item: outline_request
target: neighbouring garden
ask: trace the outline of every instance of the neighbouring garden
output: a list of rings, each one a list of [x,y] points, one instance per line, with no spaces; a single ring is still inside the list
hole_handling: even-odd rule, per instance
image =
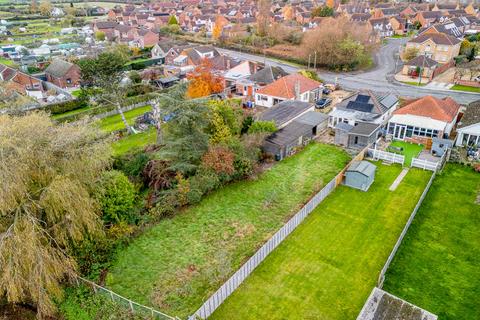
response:
[[[379,273],[426,185],[432,173],[425,171],[411,169],[395,191],[389,191],[389,187],[402,170],[399,165],[386,166],[376,162],[378,167],[374,183],[367,192],[361,191],[344,186],[340,186],[319,205],[311,214],[250,276],[220,307],[213,315],[211,319],[285,319],[286,314],[291,319],[355,319],[376,283]]]
[[[313,143],[297,154],[277,164],[265,172],[249,180],[230,184],[210,194],[198,204],[182,210],[173,217],[161,221],[135,240],[125,249],[120,251],[107,276],[107,286],[116,292],[144,304],[150,305],[173,315],[184,317],[190,314],[212,293],[264,242],[317,191],[338,173],[349,160],[349,156],[339,148],[333,146]]]
[[[480,227],[480,175],[470,167],[456,164],[447,164],[441,175],[436,177],[401,246],[386,275],[384,287],[387,291],[435,314],[441,319],[450,320],[471,320],[480,319],[478,300],[480,293],[480,239],[478,231]]]

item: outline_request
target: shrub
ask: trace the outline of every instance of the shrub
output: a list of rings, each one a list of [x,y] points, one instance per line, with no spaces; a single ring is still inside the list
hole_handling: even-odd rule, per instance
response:
[[[140,150],[135,152],[126,154],[119,156],[114,159],[113,168],[121,171],[131,179],[136,181],[136,178],[143,178],[143,171],[145,167],[150,159],[150,156],[142,150]]]
[[[210,146],[206,153],[202,157],[202,166],[208,169],[213,170],[217,174],[221,174],[230,175],[234,173],[234,168],[233,164],[235,156],[228,148],[221,146]]]
[[[248,132],[249,134],[258,133],[272,133],[276,131],[277,131],[277,129],[274,121],[255,121],[249,128]]]
[[[114,170],[104,173],[100,182],[99,199],[103,214],[103,220],[107,223],[117,223],[121,221],[124,221],[129,218],[135,202],[136,194],[134,186],[122,172]]]
[[[59,114],[78,109],[87,106],[87,102],[86,100],[79,97],[78,99],[71,100],[54,104],[46,106],[45,111],[49,112],[52,114]]]

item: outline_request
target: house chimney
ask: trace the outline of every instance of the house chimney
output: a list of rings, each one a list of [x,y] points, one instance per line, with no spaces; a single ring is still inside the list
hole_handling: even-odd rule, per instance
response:
[[[300,100],[300,83],[298,79],[295,83],[295,89],[294,87],[295,93],[295,100]]]

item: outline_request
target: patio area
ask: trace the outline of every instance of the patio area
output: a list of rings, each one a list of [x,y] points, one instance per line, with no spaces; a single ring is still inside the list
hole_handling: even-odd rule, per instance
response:
[[[423,145],[420,145],[402,141],[394,141],[387,147],[386,151],[403,155],[405,156],[405,166],[410,166],[413,157],[417,157],[422,151],[424,147]]]

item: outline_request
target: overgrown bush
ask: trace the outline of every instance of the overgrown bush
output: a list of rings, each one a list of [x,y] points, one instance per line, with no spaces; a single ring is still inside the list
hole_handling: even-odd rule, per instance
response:
[[[276,131],[277,131],[276,125],[274,121],[256,121],[249,127],[248,132],[249,134],[260,133],[272,133]]]
[[[129,220],[135,203],[136,195],[135,187],[133,185],[128,179],[126,175],[119,171],[112,170],[104,173],[99,184],[99,200],[103,214],[102,217],[105,223],[111,224]]]
[[[126,175],[133,181],[139,181],[143,178],[142,174],[144,169],[150,158],[149,154],[148,154],[142,150],[137,150],[132,153],[128,153],[118,156],[114,159],[113,166],[114,169],[121,171]]]
[[[52,114],[59,114],[78,109],[87,106],[87,100],[83,99],[79,98],[72,100],[67,101],[49,105],[45,107],[45,111],[49,112]]]

